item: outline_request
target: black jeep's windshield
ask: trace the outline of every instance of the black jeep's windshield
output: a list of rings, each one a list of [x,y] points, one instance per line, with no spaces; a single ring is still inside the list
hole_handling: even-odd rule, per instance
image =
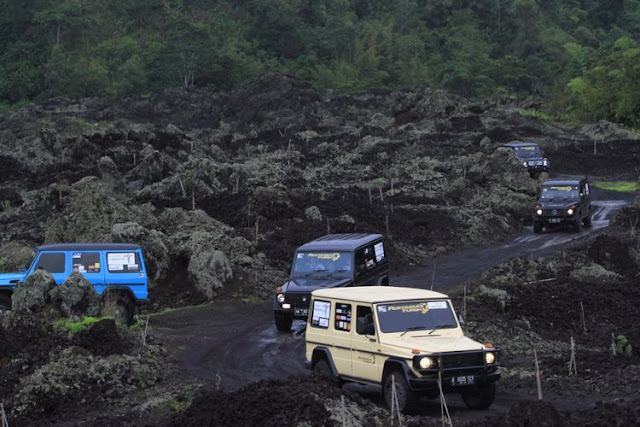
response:
[[[380,330],[385,333],[400,332],[411,330],[423,330],[428,333],[438,329],[457,328],[457,323],[454,314],[448,301],[442,300],[435,300],[431,301],[414,301],[399,303],[377,305],[377,314],[380,326]]]
[[[579,192],[577,186],[567,185],[557,185],[552,186],[543,186],[541,193],[540,199],[543,201],[574,201],[579,200]]]
[[[531,145],[533,146],[527,146],[515,147],[515,151],[516,157],[523,159],[537,158],[541,158],[542,154],[541,149],[537,146]]]
[[[350,278],[352,274],[351,252],[296,252],[291,277],[301,277],[330,276],[334,278]]]

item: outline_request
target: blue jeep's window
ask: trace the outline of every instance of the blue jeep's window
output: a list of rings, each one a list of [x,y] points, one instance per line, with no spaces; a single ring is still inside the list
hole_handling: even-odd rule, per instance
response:
[[[37,264],[36,269],[42,269],[50,273],[65,273],[65,253],[42,253],[39,259]]]
[[[86,273],[100,273],[100,258],[99,253],[86,253],[78,252],[72,254],[73,264],[73,272]]]
[[[126,253],[107,253],[107,259],[108,271],[111,273],[141,272],[140,260],[138,254],[134,252],[128,252]]]

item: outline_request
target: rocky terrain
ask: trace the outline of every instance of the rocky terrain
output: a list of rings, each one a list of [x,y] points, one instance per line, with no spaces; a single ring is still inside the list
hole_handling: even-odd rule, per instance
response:
[[[421,263],[436,255],[496,241],[521,229],[529,220],[538,185],[501,144],[513,140],[534,140],[542,144],[554,171],[635,180],[639,175],[640,145],[637,135],[605,122],[577,129],[545,123],[528,114],[536,103],[498,98],[474,102],[427,88],[350,97],[317,94],[305,84],[283,75],[268,75],[241,92],[222,94],[188,91],[168,92],[149,99],[120,101],[54,99],[0,116],[0,269],[7,272],[21,268],[33,245],[49,242],[115,241],[142,244],[150,271],[152,310],[232,297],[261,302],[284,277],[294,247],[328,232],[365,231],[387,234],[394,268]],[[341,425],[345,416],[354,425],[386,425],[389,415],[379,401],[305,377],[254,383],[239,390],[226,390],[187,379],[178,364],[180,349],[167,347],[153,329],[143,346],[144,320],[128,330],[108,320],[73,326],[92,313],[91,293],[78,284],[56,293],[45,277],[36,277],[40,290],[14,298],[14,310],[0,317],[0,396],[13,424],[203,424],[248,425],[259,419],[265,425]],[[467,331],[477,339],[489,340],[503,347],[505,371],[500,390],[522,398],[508,411],[467,416],[465,411],[454,411],[455,425],[526,425],[526,416],[573,424],[636,420],[639,336],[636,328],[640,255],[637,208],[629,207],[618,213],[611,228],[550,258],[516,259],[490,270],[468,285]],[[536,402],[532,355],[535,348],[544,373],[543,391],[560,403]],[[424,412],[406,417],[408,426],[440,423],[438,402]],[[571,336],[575,340],[578,375],[568,375]],[[297,401],[276,398],[283,393],[306,397]]]

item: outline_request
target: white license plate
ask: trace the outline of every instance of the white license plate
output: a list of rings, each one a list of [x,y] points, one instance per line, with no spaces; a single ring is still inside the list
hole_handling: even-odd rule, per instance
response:
[[[468,375],[464,376],[456,376],[451,378],[451,385],[454,386],[462,386],[471,385],[475,384],[475,379],[474,375]]]
[[[295,308],[294,310],[294,314],[297,316],[308,316],[308,312],[309,312],[308,308]]]
[[[547,221],[550,223],[560,223],[561,221],[561,219],[557,218],[551,218]]]

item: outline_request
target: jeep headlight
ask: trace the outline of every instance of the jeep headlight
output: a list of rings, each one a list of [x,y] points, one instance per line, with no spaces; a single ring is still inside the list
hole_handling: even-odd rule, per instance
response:
[[[485,352],[484,356],[486,364],[491,365],[495,363],[496,361],[496,357],[494,353],[492,352]]]
[[[419,359],[418,364],[421,370],[422,369],[428,369],[433,368],[435,364],[434,360],[430,357],[425,356]]]
[[[539,208],[536,210],[536,214],[540,216],[541,215],[543,214],[543,210]]]
[[[277,300],[279,303],[283,303],[285,300],[285,295],[283,294],[278,294],[277,296]]]
[[[527,167],[528,165],[527,161],[524,161],[523,163],[524,167]]]
[[[573,215],[574,214],[574,210],[573,208],[569,208],[567,211],[568,216],[569,215]]]
[[[544,166],[548,166],[548,161],[545,157],[545,159],[543,159],[543,164]]]

